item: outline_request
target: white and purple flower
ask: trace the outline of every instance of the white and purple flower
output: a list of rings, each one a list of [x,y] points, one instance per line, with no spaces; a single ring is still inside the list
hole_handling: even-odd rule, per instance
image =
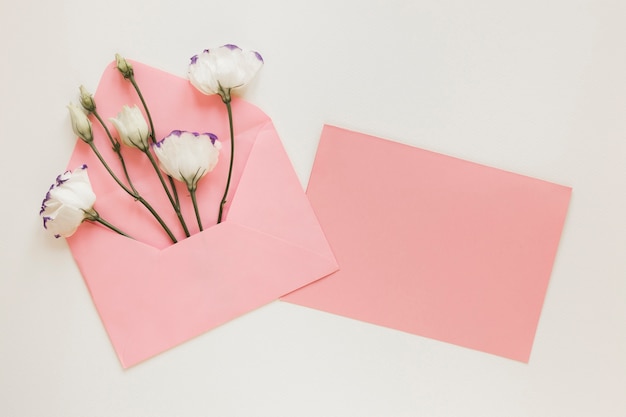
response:
[[[44,228],[53,233],[55,237],[68,237],[73,234],[84,220],[93,218],[95,214],[93,208],[96,198],[91,186],[87,172],[87,166],[83,165],[73,171],[67,171],[57,177],[56,181],[50,188],[41,206],[40,215],[43,219]]]
[[[211,133],[201,133],[176,130],[152,146],[159,161],[161,169],[167,174],[176,179],[186,184],[189,190],[195,190],[197,186],[198,181],[208,173],[214,169],[218,161],[219,152],[221,148],[221,143],[217,140],[217,136]]]
[[[188,70],[188,76],[191,84],[204,94],[219,94],[224,102],[230,101],[230,90],[243,86],[253,78],[262,66],[264,62],[260,54],[254,51],[244,50],[235,45],[229,44],[217,48],[204,50],[201,54],[192,57]]]
[[[149,140],[149,130],[148,125],[141,111],[137,106],[129,107],[128,105],[124,105],[122,109],[118,114],[116,118],[111,118],[109,119],[113,124],[118,133],[121,141],[128,146],[134,147],[144,151],[149,150],[148,138]]]

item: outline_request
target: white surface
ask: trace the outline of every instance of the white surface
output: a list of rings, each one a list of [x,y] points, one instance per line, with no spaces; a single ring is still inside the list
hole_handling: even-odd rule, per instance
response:
[[[267,1],[66,1],[0,0],[0,104],[3,235],[0,244],[0,416],[21,416],[622,416],[626,415],[626,76],[626,3],[622,0],[563,0]],[[279,302],[267,306],[125,372],[117,360],[65,242],[43,233],[38,215],[41,200],[53,178],[64,169],[74,144],[65,105],[76,98],[80,83],[94,91],[104,66],[118,53],[183,76],[190,56],[205,48],[231,42],[262,52],[267,63],[245,96],[271,115],[304,186],[308,179],[323,122],[334,124],[574,187],[572,201],[529,365]]]

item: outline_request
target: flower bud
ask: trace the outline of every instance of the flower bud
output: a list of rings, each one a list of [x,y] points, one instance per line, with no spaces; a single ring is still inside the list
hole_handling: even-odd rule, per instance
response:
[[[83,110],[71,102],[67,107],[68,107],[70,114],[73,132],[85,142],[89,142],[93,141],[92,124]]]
[[[133,68],[131,64],[124,58],[120,55],[116,53],[116,60],[117,68],[123,76],[123,77],[127,79],[132,77],[133,75]]]
[[[96,107],[95,101],[92,94],[83,86],[81,84],[80,89],[80,102],[82,106],[86,111],[90,113],[95,111]]]
[[[134,147],[144,151],[148,150],[149,129],[146,121],[141,111],[137,106],[129,107],[128,105],[124,105],[122,109],[118,114],[116,118],[110,118],[118,133],[121,141],[128,146]]]

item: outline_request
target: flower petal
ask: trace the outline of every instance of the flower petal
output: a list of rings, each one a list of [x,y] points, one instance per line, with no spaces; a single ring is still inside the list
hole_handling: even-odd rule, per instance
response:
[[[84,219],[84,212],[69,206],[63,206],[49,215],[44,217],[44,227],[56,237],[68,237],[74,234]]]

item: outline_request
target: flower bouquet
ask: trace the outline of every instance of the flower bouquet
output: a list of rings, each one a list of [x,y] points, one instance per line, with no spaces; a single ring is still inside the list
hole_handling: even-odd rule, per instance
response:
[[[58,237],[65,236],[122,366],[127,368],[338,270],[336,262],[269,117],[256,107],[231,93],[251,80],[263,63],[259,54],[229,44],[192,57],[187,80],[120,57],[104,71],[95,95],[81,87],[80,105],[69,105],[73,129],[78,138],[66,172],[60,175],[47,194],[40,211],[45,228]]]

